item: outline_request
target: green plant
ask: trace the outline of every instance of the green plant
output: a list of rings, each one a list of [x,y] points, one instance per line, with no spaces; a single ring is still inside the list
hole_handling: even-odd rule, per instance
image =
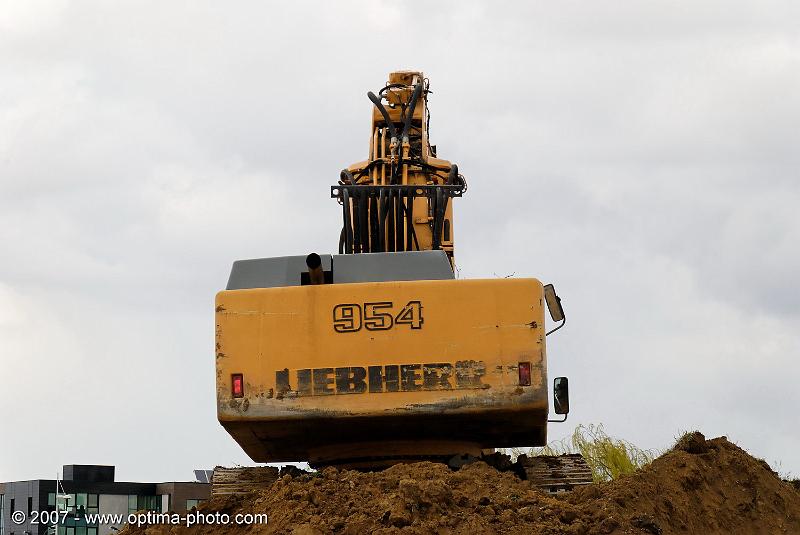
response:
[[[607,481],[635,471],[652,462],[654,456],[653,452],[641,449],[627,441],[610,437],[606,433],[601,423],[597,425],[578,426],[572,436],[572,446],[581,454],[592,469],[594,481]]]
[[[520,454],[524,453],[530,456],[545,455],[557,455],[578,453],[582,455],[591,469],[595,482],[608,481],[616,478],[621,475],[631,473],[650,463],[656,455],[652,451],[640,449],[628,441],[612,437],[607,434],[602,424],[591,424],[577,426],[571,437],[552,442],[546,446],[539,448],[532,448],[527,451],[515,448],[510,450],[510,454],[515,457]]]

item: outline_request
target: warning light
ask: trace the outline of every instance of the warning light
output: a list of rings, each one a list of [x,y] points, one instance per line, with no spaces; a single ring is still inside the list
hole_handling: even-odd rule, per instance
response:
[[[531,386],[531,371],[530,362],[520,362],[518,366],[519,374],[519,386]]]
[[[232,396],[235,398],[240,398],[244,396],[243,374],[232,374],[231,378],[232,382]]]

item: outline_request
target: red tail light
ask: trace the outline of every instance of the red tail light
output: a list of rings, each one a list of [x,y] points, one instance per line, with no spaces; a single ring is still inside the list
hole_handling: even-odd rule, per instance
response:
[[[519,386],[531,386],[531,368],[529,362],[522,362],[518,364],[519,378]]]
[[[231,378],[232,382],[232,396],[235,398],[240,398],[244,396],[243,374],[232,374]]]

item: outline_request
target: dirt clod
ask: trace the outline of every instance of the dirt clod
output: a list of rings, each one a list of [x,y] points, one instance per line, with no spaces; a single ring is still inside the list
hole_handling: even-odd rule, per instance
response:
[[[631,522],[634,527],[637,527],[646,532],[655,535],[662,535],[662,529],[658,525],[653,518],[646,514],[642,514],[644,515],[634,516],[631,520]]]
[[[692,533],[746,535],[757,533],[800,534],[800,493],[788,482],[782,481],[770,468],[722,437],[707,441],[699,431],[683,436],[675,447],[638,472],[607,483],[586,486],[558,496],[546,495],[511,472],[501,472],[480,461],[465,463],[456,472],[445,465],[426,462],[394,466],[379,472],[368,473],[328,468],[315,474],[287,473],[268,487],[246,496],[216,497],[198,508],[203,513],[268,513],[269,524],[237,526],[201,525],[190,527],[158,525],[124,529],[124,535],[171,535],[206,534],[241,535],[247,533],[296,535],[415,534],[515,534],[536,535],[551,534],[612,535],[631,534],[672,535]]]
[[[697,431],[694,431],[683,435],[678,441],[675,446],[675,450],[681,450],[693,454],[700,454],[707,453],[709,449],[708,444],[703,434]]]

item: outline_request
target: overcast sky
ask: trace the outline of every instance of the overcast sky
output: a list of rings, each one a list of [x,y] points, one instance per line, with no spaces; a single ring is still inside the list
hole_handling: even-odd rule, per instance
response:
[[[570,321],[548,341],[550,373],[571,378],[572,413],[568,423],[550,427],[550,438],[564,437],[579,423],[604,423],[608,432],[646,448],[666,448],[684,430],[699,429],[709,436],[725,435],[775,467],[800,477],[800,284],[800,149],[800,5],[796,2],[380,2],[89,2],[0,0],[0,481],[53,477],[63,463],[116,464],[119,480],[191,480],[191,469],[249,461],[215,419],[212,301],[236,259],[335,251],[338,244],[339,207],[328,196],[341,168],[367,157],[370,105],[365,92],[381,88],[391,70],[420,68],[431,79],[431,134],[440,156],[458,163],[470,190],[455,206],[456,253],[461,277],[534,276],[557,285]]]

